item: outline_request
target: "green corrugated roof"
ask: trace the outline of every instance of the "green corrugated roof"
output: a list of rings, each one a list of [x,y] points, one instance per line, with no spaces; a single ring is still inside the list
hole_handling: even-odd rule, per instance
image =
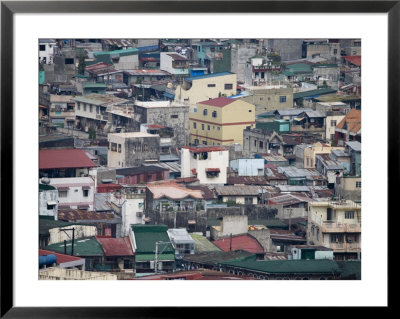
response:
[[[135,259],[137,262],[150,261],[154,261],[155,259],[155,253],[150,254],[136,253]],[[175,255],[170,253],[166,254],[167,253],[164,253],[158,256],[158,260],[175,260]]]
[[[285,70],[286,72],[290,72],[296,74],[308,73],[312,73],[312,68],[310,65],[303,63],[297,63],[295,64],[287,65]]]
[[[84,86],[84,88],[107,88],[107,85],[104,83],[85,83]]]
[[[104,253],[102,247],[95,237],[91,237],[87,238],[74,239],[74,256],[102,256]],[[46,246],[44,249],[61,253],[64,253],[64,242],[60,242],[62,243],[58,243]],[[72,240],[66,242],[67,247],[66,248],[66,253],[71,255]]]
[[[50,185],[43,184],[39,184],[39,192],[50,190],[56,190],[56,188]]]
[[[163,242],[171,242],[167,233],[168,227],[165,225],[132,225],[132,229],[134,233],[136,245],[136,258],[150,258],[145,255],[152,255],[154,259],[154,257],[156,242],[162,241]],[[174,249],[171,243],[164,251],[162,255],[174,254]],[[163,247],[160,245],[159,248],[160,252]]]
[[[336,262],[332,260],[325,260],[271,260],[253,261],[255,260],[234,261],[222,262],[223,265],[231,266],[240,268],[268,273],[285,274],[283,273],[292,274],[313,274],[311,273],[320,274],[339,274],[341,270]]]
[[[356,280],[361,280],[361,261],[357,260],[349,260],[345,261],[337,261],[338,266],[342,269],[341,277],[346,280],[346,277],[352,277],[354,276]]]
[[[316,64],[311,67],[316,68],[335,68],[339,66],[336,64]]]
[[[116,55],[125,56],[138,54],[139,50],[135,48],[132,48],[130,49],[121,50],[107,51],[93,52],[93,55],[97,57],[97,56],[106,55]]]
[[[322,88],[324,89],[311,90],[303,92],[295,93],[293,94],[293,98],[294,100],[300,98],[316,96],[320,95],[329,94],[337,92],[338,91],[333,89],[327,88]]]
[[[205,252],[220,251],[220,249],[206,238],[204,236],[195,234],[188,234],[194,239],[195,243],[195,251],[200,253]]]

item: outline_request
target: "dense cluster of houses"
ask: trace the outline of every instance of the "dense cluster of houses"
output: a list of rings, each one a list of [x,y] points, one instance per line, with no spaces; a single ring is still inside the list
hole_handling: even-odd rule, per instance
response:
[[[252,279],[337,280],[361,278],[361,40],[355,39],[39,39],[39,279],[122,280],[207,280]]]

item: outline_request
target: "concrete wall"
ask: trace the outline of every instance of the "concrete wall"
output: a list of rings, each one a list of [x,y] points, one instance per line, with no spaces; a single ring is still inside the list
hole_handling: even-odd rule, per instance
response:
[[[47,202],[54,202],[58,203],[58,191],[56,190],[49,190],[45,191],[39,192],[39,215],[42,216],[54,216],[56,221],[58,218],[58,213],[57,215],[58,208],[58,204],[57,204],[51,209],[47,209]]]
[[[122,223],[121,228],[122,226],[121,232],[123,237],[129,235],[129,230],[131,229],[131,225],[136,224],[144,224],[143,217],[144,219],[144,197],[140,198],[125,199],[121,209]]]
[[[221,225],[221,233],[218,235],[221,237],[229,236],[230,234],[234,235],[243,234],[247,233],[248,229],[248,216],[244,215],[234,215],[230,216],[224,216]]]
[[[288,61],[292,60],[301,59],[302,57],[302,49],[303,39],[269,39],[265,42],[267,43],[267,47],[268,49],[272,49],[278,53],[281,57],[282,62],[283,61]]]
[[[70,229],[75,228],[74,235],[75,240],[82,238],[92,237],[97,235],[97,231],[96,226],[73,225],[69,226],[60,228],[54,228],[49,230],[50,236],[49,242],[48,245],[54,244],[57,243],[62,243],[65,241],[63,240],[70,241],[72,238],[72,231],[68,230],[69,231],[63,231],[63,229]]]
[[[252,56],[256,55],[257,51],[257,47],[252,47],[252,44],[247,44],[241,45],[237,44],[233,44],[231,50],[231,72],[236,73],[238,82],[244,83],[245,79],[245,71],[246,63]]]
[[[276,88],[272,89],[255,89],[251,91],[251,95],[246,97],[240,98],[247,102],[255,105],[256,115],[270,111],[281,109],[287,109],[293,107],[293,88]],[[281,101],[281,97],[286,97],[286,101],[284,102]]]
[[[250,235],[257,239],[257,240],[262,246],[265,252],[267,252],[276,251],[276,247],[274,246],[270,237],[270,230],[268,229],[262,229],[260,230],[249,230],[248,233]]]
[[[224,94],[227,96],[231,96],[236,94],[237,80],[237,74],[229,74],[229,75],[210,77],[201,79],[193,80],[190,89],[185,90],[181,85],[178,85],[175,91],[175,101],[184,102],[190,103],[192,105],[196,104],[196,103],[214,98],[218,98],[220,94]],[[225,89],[225,84],[232,84],[232,89]],[[208,84],[215,84],[215,87],[209,87]]]

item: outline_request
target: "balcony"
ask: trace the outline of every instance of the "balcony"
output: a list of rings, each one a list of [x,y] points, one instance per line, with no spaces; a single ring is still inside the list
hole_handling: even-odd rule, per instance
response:
[[[324,221],[322,225],[322,232],[325,233],[348,233],[346,232],[355,233],[361,233],[361,225],[360,223],[352,224],[347,224],[338,223],[334,221]]]
[[[328,246],[328,248],[330,248],[334,250],[334,252],[360,252],[361,250],[361,244],[359,243],[330,243]]]

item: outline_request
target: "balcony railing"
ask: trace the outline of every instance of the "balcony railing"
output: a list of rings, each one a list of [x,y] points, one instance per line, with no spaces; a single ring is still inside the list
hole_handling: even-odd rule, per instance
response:
[[[359,243],[348,243],[342,242],[344,243],[331,243],[328,245],[329,247],[330,248],[337,252],[360,252],[361,250],[361,244]]]

